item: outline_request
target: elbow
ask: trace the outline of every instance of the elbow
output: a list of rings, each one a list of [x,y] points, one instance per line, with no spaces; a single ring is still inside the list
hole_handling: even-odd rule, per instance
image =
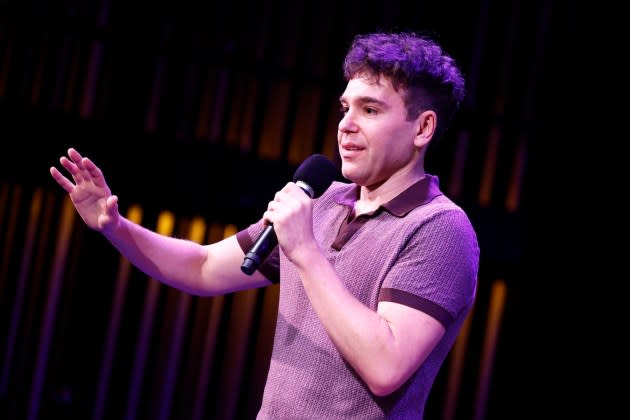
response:
[[[395,372],[389,371],[391,372],[381,372],[378,374],[366,379],[366,383],[370,391],[375,395],[379,397],[384,397],[398,390],[406,380],[406,378]]]
[[[384,397],[390,394],[395,391],[397,387],[380,386],[369,385],[369,388],[372,393],[373,394],[378,397]]]

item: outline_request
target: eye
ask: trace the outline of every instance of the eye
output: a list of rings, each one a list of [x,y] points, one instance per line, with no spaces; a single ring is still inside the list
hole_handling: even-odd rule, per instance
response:
[[[374,115],[378,113],[378,110],[376,108],[370,107],[366,107],[364,110],[365,113],[369,115]]]
[[[343,115],[347,114],[349,107],[344,105],[341,105],[339,109],[339,112]]]

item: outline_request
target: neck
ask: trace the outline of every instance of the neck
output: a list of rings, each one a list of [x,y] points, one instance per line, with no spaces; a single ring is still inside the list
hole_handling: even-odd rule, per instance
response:
[[[393,176],[383,182],[373,186],[361,186],[359,198],[355,204],[354,209],[355,215],[358,215],[371,212],[393,199],[412,185],[424,178],[425,174],[424,170],[418,170],[408,176]]]

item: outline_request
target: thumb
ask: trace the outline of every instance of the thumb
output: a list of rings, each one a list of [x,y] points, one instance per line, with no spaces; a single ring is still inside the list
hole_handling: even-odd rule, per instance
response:
[[[118,197],[115,195],[111,195],[111,196],[107,198],[106,204],[106,208],[108,212],[112,212],[111,211],[116,209],[118,201]]]

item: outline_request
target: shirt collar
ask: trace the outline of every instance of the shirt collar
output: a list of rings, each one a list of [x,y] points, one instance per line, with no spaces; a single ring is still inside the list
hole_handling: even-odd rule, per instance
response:
[[[415,183],[388,202],[381,206],[390,213],[399,217],[403,217],[415,208],[425,204],[431,201],[436,197],[443,194],[439,188],[439,180],[437,176],[425,174],[425,177]],[[334,201],[338,204],[353,208],[359,197],[360,187],[352,183],[350,188],[341,190],[334,196]]]

